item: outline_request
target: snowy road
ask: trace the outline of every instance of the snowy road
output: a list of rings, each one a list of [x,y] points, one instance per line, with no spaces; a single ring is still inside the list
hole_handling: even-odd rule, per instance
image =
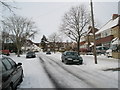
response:
[[[44,68],[43,68],[41,63],[38,57],[34,58],[28,58],[27,60],[25,55],[21,55],[21,57],[17,57],[14,55],[10,55],[11,58],[17,62],[21,62],[22,64],[24,76],[23,81],[18,87],[18,90],[19,90],[20,87],[20,89],[21,90],[21,88],[55,88],[48,76],[45,71]]]
[[[22,62],[23,66],[24,74],[24,79],[22,83],[18,86],[18,89],[19,90],[19,88],[118,88],[118,71],[104,71],[105,69],[110,68],[114,68],[118,67],[118,60],[110,59],[109,59],[102,57],[98,58],[98,64],[96,65],[94,64],[92,56],[87,56],[83,55],[84,64],[82,65],[65,65],[65,64],[61,62],[61,53],[52,54],[50,55],[45,55],[47,54],[40,52],[42,53],[37,53],[37,57],[35,58],[26,59],[25,56],[26,55],[21,55],[21,57],[17,57],[14,55],[10,55],[10,57],[14,59],[17,62]]]
[[[99,67],[99,64],[98,66],[96,65],[97,68],[95,68],[95,69],[86,65],[87,64],[89,63],[85,62],[84,63],[83,65],[65,65],[65,64],[61,62],[60,58],[51,56],[51,55],[40,54],[39,56],[42,61],[43,64],[45,69],[56,85],[57,87],[62,88],[118,88],[118,72],[111,72],[111,71],[109,72],[103,71],[102,68],[100,70],[96,69]],[[117,61],[107,61],[108,65],[113,65],[113,64],[117,65],[118,64]],[[99,63],[105,62],[107,62],[102,59],[101,60],[99,59],[100,60]],[[86,58],[88,57],[84,57],[82,58],[90,60],[89,59],[87,59],[91,57]],[[112,64],[108,63],[110,62],[114,63]],[[93,59],[92,57],[91,59]]]

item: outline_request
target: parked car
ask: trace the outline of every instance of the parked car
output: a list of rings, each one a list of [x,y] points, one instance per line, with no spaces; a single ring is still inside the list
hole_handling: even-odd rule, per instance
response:
[[[8,50],[0,50],[1,51],[3,55],[5,55],[9,56],[10,55],[10,51]]]
[[[27,58],[35,58],[36,56],[35,52],[29,51],[31,52],[27,52],[26,57]]]
[[[108,49],[106,52],[106,56],[109,58],[110,57],[112,57],[112,49]]]
[[[61,56],[62,62],[64,62],[66,64],[72,63],[76,63],[81,64],[83,63],[83,60],[81,56],[79,56],[77,52],[73,51],[64,51],[66,52],[62,53],[62,58]]]
[[[96,49],[96,53],[99,54],[105,54],[107,52],[105,51],[109,49],[110,48],[103,46],[97,46]]]
[[[51,52],[49,51],[47,51],[46,54],[51,54]]]
[[[0,63],[1,61],[0,65],[1,69],[0,70],[0,77],[2,77],[2,90],[15,90],[18,84],[20,84],[23,80],[23,70],[21,65],[23,64],[21,63],[16,64],[12,59],[8,57],[2,56],[0,59]]]

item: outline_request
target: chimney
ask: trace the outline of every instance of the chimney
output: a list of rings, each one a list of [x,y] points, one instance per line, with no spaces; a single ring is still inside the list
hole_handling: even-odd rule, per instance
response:
[[[119,15],[117,14],[113,14],[112,18],[113,20],[117,18]]]

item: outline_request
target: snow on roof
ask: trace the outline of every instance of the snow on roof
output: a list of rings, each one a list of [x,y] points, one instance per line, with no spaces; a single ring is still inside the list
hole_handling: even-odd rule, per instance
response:
[[[113,20],[114,19],[109,20],[98,32],[95,33],[98,34],[113,27],[117,25],[118,25],[119,17],[117,17],[117,18]]]

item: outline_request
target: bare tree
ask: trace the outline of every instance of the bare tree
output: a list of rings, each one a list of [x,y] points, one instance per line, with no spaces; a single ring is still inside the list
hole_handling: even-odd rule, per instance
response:
[[[7,28],[5,28],[8,32],[9,30],[9,36],[12,41],[16,44],[17,50],[17,56],[19,57],[20,56],[20,52],[21,48],[26,42],[26,40],[30,38],[34,38],[34,35],[38,32],[36,30],[35,23],[32,21],[26,18],[19,16],[15,15],[4,19],[2,22],[3,26]]]
[[[7,3],[7,0],[0,0],[0,5],[1,5],[6,8],[11,12],[13,12],[12,8],[13,10],[13,8],[17,9],[17,7],[15,7]]]
[[[64,17],[63,18],[62,23],[60,27],[60,31],[64,33],[66,35],[71,39],[77,42],[77,50],[79,55],[80,44],[80,40],[82,36],[86,33],[88,24],[89,24],[90,20],[90,15],[87,10],[85,6],[84,5],[80,5],[80,6],[73,7],[68,11],[70,12],[65,13]]]
[[[55,32],[51,34],[48,39],[49,39],[49,41],[53,42],[57,42],[61,41],[61,40],[60,36],[56,33]]]
[[[9,40],[9,33],[5,31],[3,31],[1,32],[2,36],[2,41],[1,39],[2,43],[2,50],[6,49],[4,47],[6,42],[7,43]]]
[[[62,41],[62,40],[58,34],[56,33],[52,33],[49,37],[49,39],[48,37],[49,41],[53,43],[52,47],[53,46],[54,53],[55,51],[55,49],[56,43]]]

